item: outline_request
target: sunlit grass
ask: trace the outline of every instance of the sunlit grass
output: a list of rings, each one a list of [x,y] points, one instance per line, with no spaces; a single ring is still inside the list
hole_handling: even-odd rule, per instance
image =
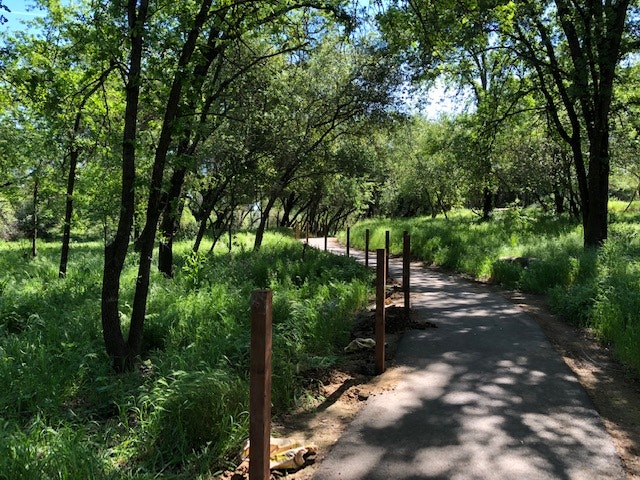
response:
[[[365,305],[370,292],[371,274],[351,259],[303,249],[302,245],[283,235],[266,235],[262,252],[252,252],[253,239],[248,233],[235,236],[232,254],[227,253],[228,245],[221,244],[213,256],[206,253],[211,244],[202,246],[201,254],[192,255],[190,242],[176,244],[176,277],[170,280],[153,271],[140,370],[119,376],[111,372],[102,341],[100,313],[100,294],[103,245],[99,242],[72,245],[67,279],[57,279],[59,245],[41,243],[38,258],[30,259],[24,244],[0,244],[0,412],[0,479],[70,478],[203,478],[231,461],[248,434],[249,297],[254,288],[271,288],[274,292],[273,412],[286,412],[302,397],[304,370],[335,361],[347,340],[355,311]],[[133,252],[123,275],[121,318],[126,332],[136,271]]]

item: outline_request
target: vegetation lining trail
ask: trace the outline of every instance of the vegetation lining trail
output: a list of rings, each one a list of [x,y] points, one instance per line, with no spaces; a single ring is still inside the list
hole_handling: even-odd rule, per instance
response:
[[[360,222],[351,228],[352,243],[357,248],[364,248],[365,229],[371,230],[371,249],[384,247],[385,230],[391,230],[391,252],[398,254],[402,251],[402,232],[407,230],[411,234],[412,254],[428,263],[526,292],[547,294],[552,308],[569,322],[593,330],[601,341],[611,344],[616,356],[640,379],[640,240],[637,236],[639,205],[627,210],[623,202],[612,202],[610,236],[600,250],[584,250],[582,244],[581,227],[567,218],[547,214],[535,209],[512,208],[497,212],[491,221],[480,221],[478,217],[469,211],[459,211],[435,218],[425,217],[401,220],[369,220]],[[512,259],[528,259],[527,265]]]
[[[274,358],[273,397],[274,413],[286,411],[304,400],[305,371],[334,363],[348,340],[354,312],[368,301],[372,274],[354,261],[311,250],[284,235],[268,234],[261,252],[251,252],[252,235],[236,235],[237,248],[232,254],[190,255],[187,243],[178,245],[180,267],[173,280],[154,274],[141,367],[126,375],[114,375],[104,354],[99,325],[101,247],[99,243],[73,244],[68,277],[57,279],[58,245],[43,244],[37,259],[24,258],[21,243],[3,244],[0,251],[0,383],[6,387],[0,392],[0,479],[82,478],[103,479],[139,478],[206,478],[232,461],[247,436],[249,333],[249,296],[254,288],[274,289]],[[134,262],[128,261],[123,288],[130,299],[135,278]],[[120,314],[123,327],[127,326],[129,311],[126,303]]]

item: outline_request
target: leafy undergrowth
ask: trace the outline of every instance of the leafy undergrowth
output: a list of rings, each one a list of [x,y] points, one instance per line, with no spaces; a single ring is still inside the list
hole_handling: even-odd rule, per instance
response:
[[[253,289],[270,288],[274,291],[273,412],[287,412],[304,398],[304,371],[333,364],[348,341],[356,311],[366,304],[371,284],[371,274],[353,260],[307,249],[283,235],[268,235],[260,252],[248,251],[249,238],[238,237],[233,253],[189,254],[187,244],[177,247],[179,270],[172,281],[153,274],[144,337],[145,352],[138,370],[120,376],[111,372],[102,341],[100,314],[102,247],[99,243],[73,244],[67,279],[57,280],[58,245],[42,245],[37,259],[28,259],[23,244],[0,245],[0,426],[0,479],[34,479],[209,478],[231,462],[248,433],[248,372],[250,335],[249,300]],[[136,272],[134,255],[128,261],[122,281],[121,319],[126,332]]]
[[[384,248],[386,230],[390,231],[390,251],[396,254],[401,254],[403,232],[407,231],[411,236],[412,255],[431,264],[466,274],[475,278],[500,284],[507,288],[549,295],[552,307],[570,322],[592,329],[602,341],[611,345],[617,357],[640,377],[640,240],[638,233],[640,226],[640,206],[636,205],[625,211],[626,205],[612,200],[610,204],[609,238],[600,250],[584,250],[581,224],[567,217],[559,217],[533,209],[514,208],[497,211],[491,221],[482,221],[471,212],[462,210],[449,213],[448,217],[399,219],[381,219],[362,221],[351,228],[351,244],[357,248],[364,248],[366,228],[370,230],[370,249]]]

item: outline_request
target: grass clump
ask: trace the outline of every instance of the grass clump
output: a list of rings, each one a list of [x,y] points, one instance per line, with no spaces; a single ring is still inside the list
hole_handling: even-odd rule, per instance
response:
[[[249,251],[250,239],[239,239],[231,253],[194,254],[179,244],[176,277],[170,280],[157,273],[152,275],[144,337],[144,354],[139,370],[118,376],[111,371],[102,340],[100,316],[100,290],[103,246],[98,243],[73,244],[67,279],[57,279],[58,245],[42,244],[36,260],[26,259],[19,244],[0,244],[0,384],[5,386],[0,393],[0,479],[82,478],[103,479],[140,478],[206,478],[232,461],[248,433],[248,379],[250,332],[250,293],[257,288],[271,288],[274,292],[273,411],[286,412],[302,397],[305,370],[335,362],[346,343],[355,312],[367,303],[372,274],[353,260],[303,248],[301,244],[284,235],[267,235],[261,252]],[[120,314],[126,332],[136,272],[135,257],[128,259],[123,278]]]

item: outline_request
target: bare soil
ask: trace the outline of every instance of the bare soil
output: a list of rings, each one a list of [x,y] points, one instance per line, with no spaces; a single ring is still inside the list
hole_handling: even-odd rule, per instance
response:
[[[373,351],[363,350],[349,354],[345,362],[330,370],[308,372],[311,391],[309,403],[293,413],[273,420],[274,435],[293,438],[318,447],[318,455],[310,457],[303,468],[295,472],[272,472],[272,479],[310,480],[316,468],[369,397],[394,388],[403,373],[402,368],[393,364],[397,342],[404,331],[414,328],[434,328],[435,324],[425,321],[418,322],[406,318],[401,308],[391,304],[387,309],[387,371],[383,374],[375,377]],[[561,355],[590,396],[616,446],[629,480],[640,480],[640,382],[614,359],[609,348],[598,342],[590,332],[573,326],[549,311],[543,296],[524,294],[520,292],[505,291],[492,287],[496,291],[531,315],[538,323],[554,347]],[[353,332],[353,337],[373,337],[373,311],[362,315]],[[234,472],[226,472],[219,480],[246,480],[248,468],[245,463]],[[397,293],[391,295],[390,303],[397,299],[401,306],[402,302]]]

